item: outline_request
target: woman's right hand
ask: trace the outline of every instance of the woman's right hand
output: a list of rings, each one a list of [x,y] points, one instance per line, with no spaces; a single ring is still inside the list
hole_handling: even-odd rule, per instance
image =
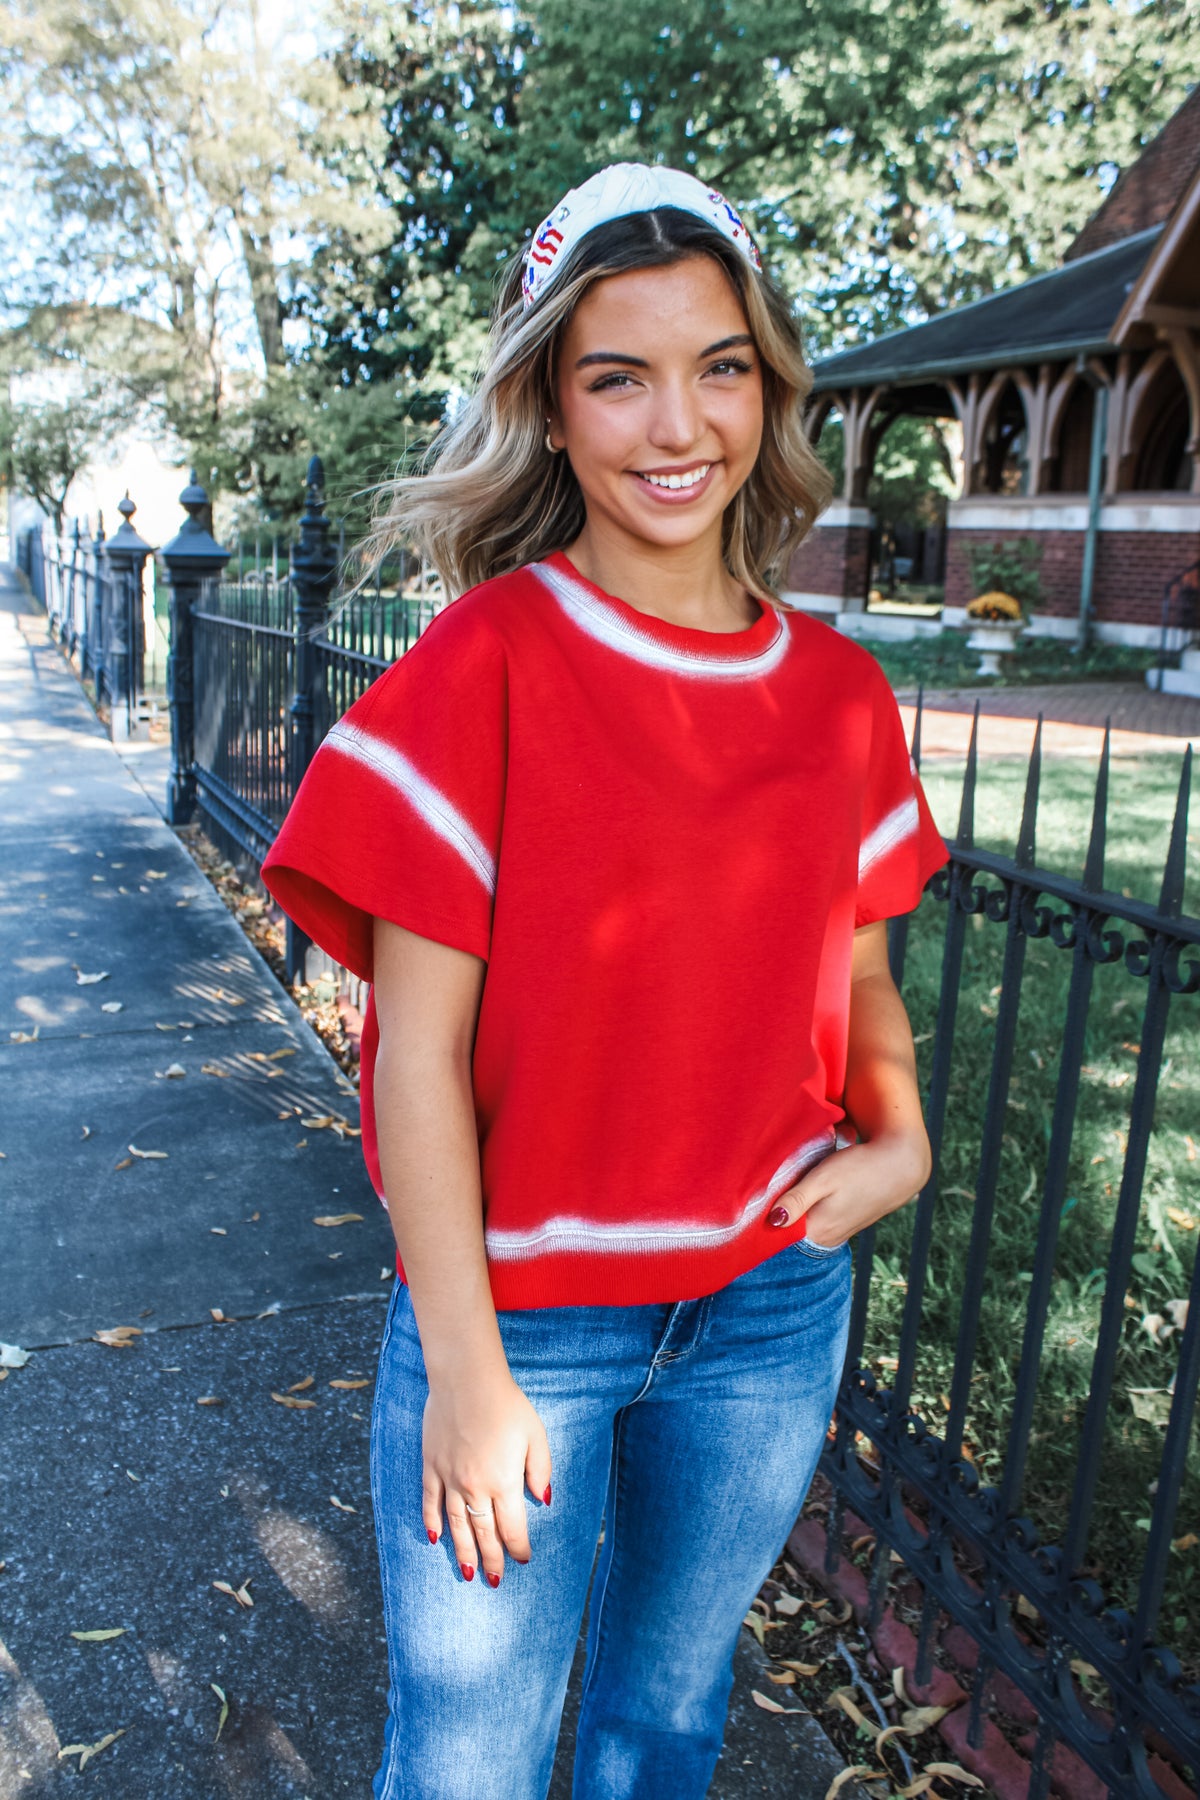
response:
[[[431,1385],[423,1420],[423,1517],[427,1532],[434,1541],[441,1533],[443,1507],[463,1577],[469,1580],[480,1566],[490,1586],[497,1586],[503,1573],[505,1548],[517,1562],[528,1563],[531,1553],[525,1516],[524,1487],[526,1483],[541,1504],[550,1503],[551,1459],[545,1430],[537,1412],[504,1365],[494,1370]],[[466,1501],[476,1508],[494,1506],[494,1514],[467,1513]]]

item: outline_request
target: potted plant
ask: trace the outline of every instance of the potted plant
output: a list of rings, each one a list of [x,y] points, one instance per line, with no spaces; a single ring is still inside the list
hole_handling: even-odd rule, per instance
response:
[[[1039,564],[1042,546],[1032,540],[1009,540],[971,549],[969,557],[975,594],[965,609],[972,626],[966,645],[980,653],[979,673],[987,678],[1001,675],[1000,657],[1014,651],[1026,617],[1026,608],[1040,598]]]

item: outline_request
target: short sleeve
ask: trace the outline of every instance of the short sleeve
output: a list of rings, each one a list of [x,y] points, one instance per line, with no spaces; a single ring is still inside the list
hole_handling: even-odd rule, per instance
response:
[[[895,698],[881,671],[874,696],[869,764],[861,818],[855,927],[908,912],[916,908],[929,877],[949,860],[945,843],[934,821],[910,752]]]
[[[261,871],[264,883],[291,919],[329,955],[366,981],[373,977],[373,919],[381,918],[486,959],[489,954],[507,762],[507,678],[503,645],[469,595],[438,613],[412,647],[376,681],[326,734],[303,779]]]

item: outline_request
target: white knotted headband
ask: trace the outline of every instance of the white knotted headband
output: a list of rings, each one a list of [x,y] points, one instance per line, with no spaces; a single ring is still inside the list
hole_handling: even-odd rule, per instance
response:
[[[527,310],[552,281],[556,270],[566,261],[568,252],[580,238],[600,223],[665,206],[683,209],[711,223],[738,248],[756,270],[761,270],[761,259],[750,233],[736,210],[722,195],[683,170],[635,163],[616,163],[601,170],[565,195],[536,231],[525,256],[523,279],[523,306]]]

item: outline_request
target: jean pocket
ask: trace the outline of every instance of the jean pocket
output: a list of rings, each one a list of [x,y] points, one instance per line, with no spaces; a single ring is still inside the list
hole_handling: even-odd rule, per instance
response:
[[[826,1246],[814,1243],[809,1238],[801,1238],[794,1241],[791,1247],[806,1256],[815,1260],[823,1260],[836,1255],[845,1247],[844,1245]]]

